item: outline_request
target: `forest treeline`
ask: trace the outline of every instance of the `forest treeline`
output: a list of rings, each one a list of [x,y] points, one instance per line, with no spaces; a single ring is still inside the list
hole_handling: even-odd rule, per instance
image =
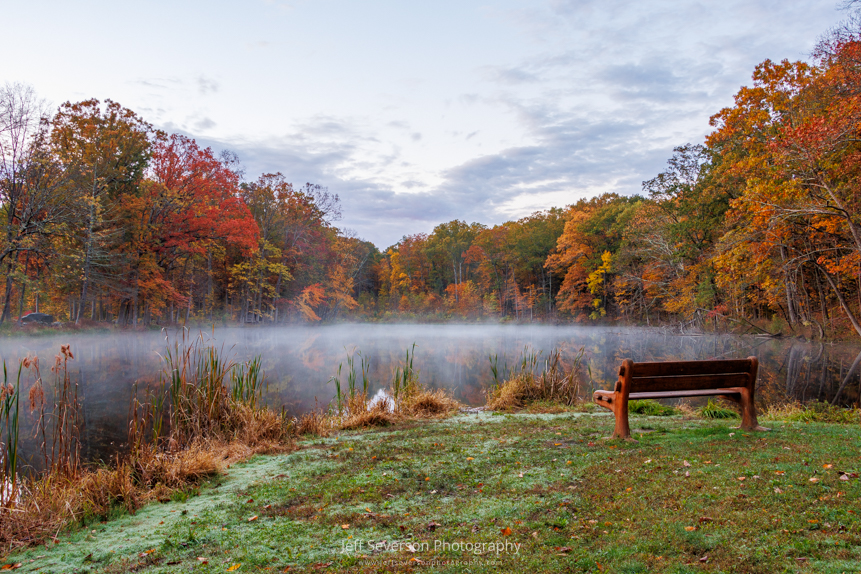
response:
[[[68,102],[49,113],[28,86],[7,85],[0,94],[0,226],[1,323],[36,309],[66,321],[110,321],[120,325],[174,324],[197,320],[277,323],[347,319],[571,320],[586,323],[677,324],[695,326],[781,327],[819,337],[861,333],[861,20],[854,18],[821,39],[809,62],[765,61],[754,70],[752,85],[740,89],[732,106],[716,112],[704,143],[677,146],[664,172],[645,182],[637,196],[606,194],[491,227],[457,220],[438,225],[432,232],[409,235],[384,251],[335,226],[341,215],[340,198],[318,184],[293,185],[279,172],[247,181],[234,154],[203,149],[186,136],[158,131],[137,114],[112,101]]]

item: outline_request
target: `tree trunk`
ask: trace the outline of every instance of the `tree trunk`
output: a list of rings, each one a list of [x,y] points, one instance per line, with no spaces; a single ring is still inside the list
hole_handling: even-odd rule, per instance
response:
[[[0,316],[0,324],[9,319],[11,302],[11,297],[13,285],[13,276],[16,266],[18,254],[17,251],[11,257],[7,269],[7,275],[3,310]]]
[[[825,277],[835,294],[843,309],[854,328],[859,335],[861,335],[861,325],[837,286],[831,276],[818,264],[816,264],[817,267]]]
[[[214,292],[212,270],[212,257],[211,248],[207,252],[207,264],[208,278],[207,301],[209,322],[211,322],[213,317],[214,297]]]
[[[95,210],[95,195],[93,199],[90,203],[90,211],[88,219],[85,253],[84,270],[83,268],[84,275],[81,294],[81,298],[78,307],[74,323],[79,324],[83,308],[87,300],[87,294],[91,270],[91,262],[93,246],[93,237]]]

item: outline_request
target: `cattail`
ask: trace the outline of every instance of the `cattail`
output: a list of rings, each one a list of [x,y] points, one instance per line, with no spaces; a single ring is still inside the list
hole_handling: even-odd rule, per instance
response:
[[[41,384],[41,380],[38,380],[31,388],[29,392],[30,412],[32,412],[43,407],[45,400],[45,395]]]

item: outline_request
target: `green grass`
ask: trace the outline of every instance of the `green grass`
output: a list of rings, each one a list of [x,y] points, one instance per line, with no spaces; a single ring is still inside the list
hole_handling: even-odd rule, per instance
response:
[[[568,412],[559,414],[482,414],[366,432],[353,432],[305,443],[303,449],[289,455],[259,457],[230,469],[222,484],[191,494],[187,500],[147,506],[136,514],[61,536],[59,543],[11,556],[6,561],[23,565],[19,571],[62,572],[172,572],[176,571],[217,572],[281,571],[374,572],[403,571],[462,572],[731,572],[748,573],[857,571],[861,558],[861,486],[856,474],[861,470],[861,429],[854,425],[774,422],[769,433],[747,433],[724,421],[640,416],[631,421],[636,442],[604,440],[613,431],[611,416]],[[500,543],[503,550],[475,555],[453,545]],[[370,541],[399,545],[399,550],[379,551]]]
[[[711,399],[709,399],[706,405],[698,409],[698,414],[702,417],[708,419],[733,419],[740,418],[739,414],[734,410],[715,402]]]
[[[678,414],[679,410],[673,407],[664,405],[654,400],[647,399],[645,400],[630,400],[628,404],[628,409],[630,414],[639,414],[649,416],[669,416]]]

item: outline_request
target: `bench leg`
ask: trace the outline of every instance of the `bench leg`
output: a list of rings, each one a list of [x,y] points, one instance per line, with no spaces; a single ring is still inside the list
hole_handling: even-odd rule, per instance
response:
[[[609,409],[614,414],[615,422],[615,427],[612,437],[606,437],[613,439],[617,438],[626,439],[630,439],[630,432],[628,418],[627,401],[622,401],[622,395],[618,392],[615,396],[609,397],[597,394],[593,396],[595,403],[602,407]]]
[[[722,395],[722,397],[731,400],[740,404],[742,417],[742,421],[739,428],[743,430],[754,431],[769,431],[770,429],[759,425],[756,412],[755,405],[750,393],[747,389],[743,389],[740,398],[730,395]]]
[[[628,415],[627,401],[619,400],[615,400],[613,406],[613,411],[615,419],[615,426],[613,436],[610,438],[629,439],[631,438]]]

